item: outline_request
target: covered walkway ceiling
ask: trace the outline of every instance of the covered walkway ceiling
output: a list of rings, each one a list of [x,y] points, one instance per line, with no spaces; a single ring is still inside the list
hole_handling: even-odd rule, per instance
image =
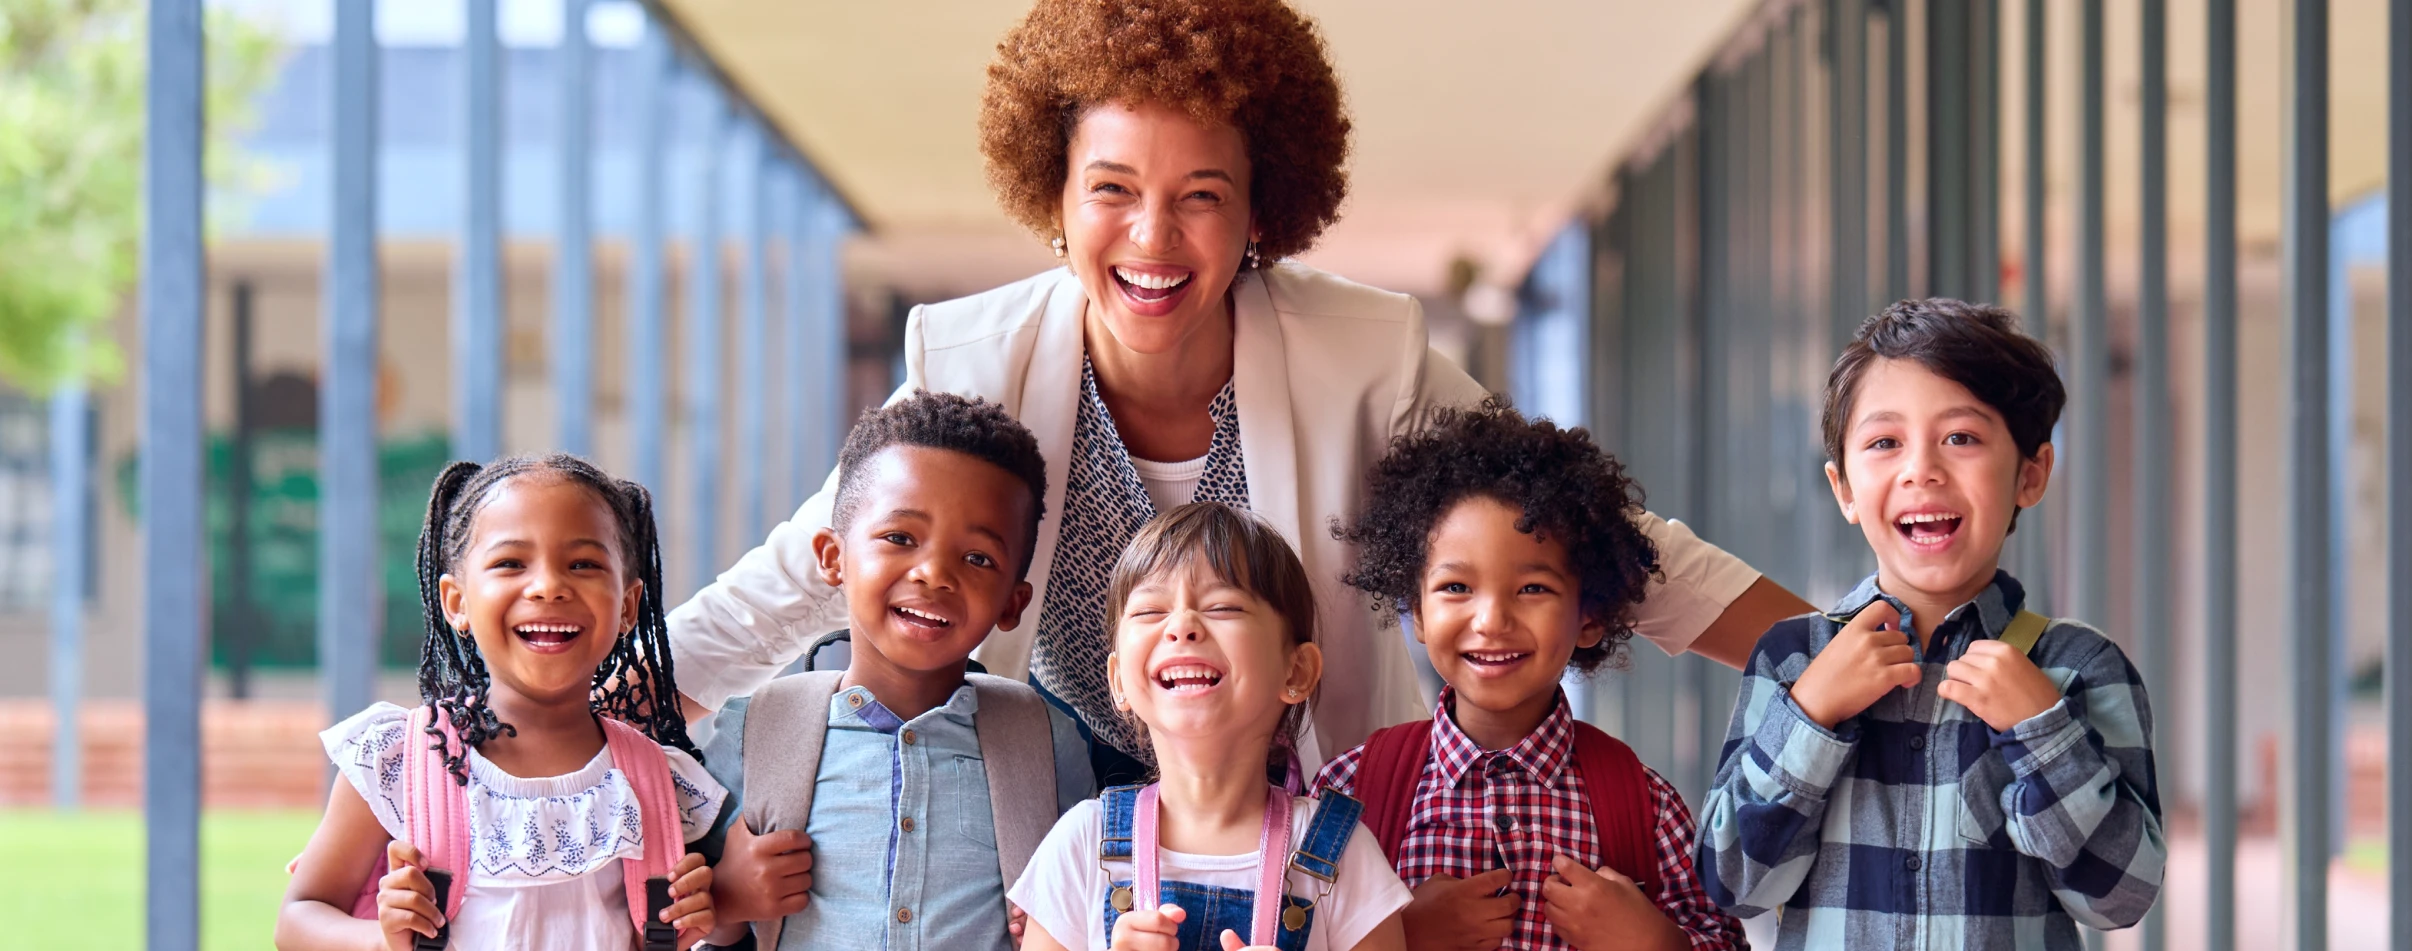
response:
[[[1361,281],[1419,294],[1441,291],[1451,258],[1469,255],[1494,279],[1512,280],[1570,209],[1598,194],[1612,158],[1641,136],[1722,39],[1757,5],[1753,0],[1493,0],[1293,0],[1319,22],[1330,44],[1356,126],[1352,192],[1341,222],[1308,260]],[[967,292],[1025,275],[1051,262],[1040,242],[1004,219],[986,187],[975,143],[976,114],[987,65],[998,41],[1028,6],[1015,0],[851,0],[657,0],[736,82],[800,143],[863,214],[873,233],[849,262],[857,280],[886,284],[921,298]]]

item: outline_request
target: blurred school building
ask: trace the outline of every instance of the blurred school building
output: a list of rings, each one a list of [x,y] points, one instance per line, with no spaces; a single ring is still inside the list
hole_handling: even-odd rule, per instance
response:
[[[2412,887],[2388,879],[2388,803],[2390,650],[2412,649],[2412,552],[2411,402],[2412,291],[2385,188],[2412,160],[2412,3],[2404,0],[1700,0],[1690,3],[1298,0],[1328,35],[1357,127],[1346,216],[1306,261],[1423,300],[1437,345],[1528,410],[1590,426],[1634,468],[1651,502],[1818,603],[1834,598],[1871,566],[1825,490],[1815,421],[1826,367],[1859,320],[1893,298],[1942,294],[2011,304],[2060,352],[2073,397],[2047,506],[2014,540],[2011,564],[2049,612],[2087,618],[2118,637],[2153,685],[2174,857],[2159,920],[2112,946],[2256,947],[2377,944]],[[409,701],[419,627],[409,558],[430,478],[451,457],[573,447],[655,487],[674,593],[690,592],[788,514],[831,463],[846,420],[889,392],[904,311],[1053,267],[1044,245],[995,211],[972,140],[982,70],[1022,3],[850,4],[744,0],[469,0],[440,3],[227,0],[282,27],[292,44],[244,146],[273,173],[262,189],[203,195],[191,175],[153,192],[152,215],[209,214],[216,231],[160,230],[115,334],[133,373],[77,406],[0,397],[0,648],[23,661],[0,667],[0,798],[143,807],[170,838],[193,807],[322,799],[315,728],[375,697]],[[1713,766],[1736,675],[1704,661],[1643,653],[1580,693],[1587,710],[1695,797]],[[148,709],[207,733],[206,754],[141,766]],[[192,26],[155,35],[154,69],[197,68]],[[154,116],[154,149],[196,142],[172,108]],[[194,406],[144,406],[161,381],[201,395]],[[149,569],[201,562],[198,587]],[[147,518],[145,485],[172,489]]]

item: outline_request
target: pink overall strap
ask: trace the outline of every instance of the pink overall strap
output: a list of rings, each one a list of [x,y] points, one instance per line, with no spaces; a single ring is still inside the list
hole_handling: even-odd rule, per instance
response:
[[[629,912],[640,936],[645,932],[648,908],[646,879],[656,876],[668,877],[684,850],[685,840],[667,759],[660,745],[637,729],[617,719],[599,716],[612,762],[626,776],[637,797],[643,825],[643,857],[624,860],[623,874]]]
[[[1268,786],[1267,805],[1259,843],[1260,877],[1252,905],[1252,944],[1271,946],[1277,940],[1276,921],[1285,896],[1286,857],[1290,852],[1291,826],[1294,801],[1285,789]],[[1140,790],[1133,820],[1133,847],[1135,908],[1160,908],[1159,799],[1159,785],[1151,784]]]
[[[470,826],[466,791],[446,766],[444,756],[432,749],[427,729],[431,722],[439,726],[445,751],[460,750],[460,739],[445,715],[431,705],[422,705],[413,710],[405,738],[406,823],[411,844],[420,851],[424,867],[449,871],[452,878],[445,905],[448,915],[457,915],[470,877]]]

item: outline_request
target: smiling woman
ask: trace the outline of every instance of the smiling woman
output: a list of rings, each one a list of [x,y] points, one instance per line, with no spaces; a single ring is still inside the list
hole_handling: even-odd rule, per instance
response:
[[[1108,571],[1141,526],[1160,509],[1198,500],[1238,505],[1264,518],[1295,548],[1315,592],[1321,640],[1335,670],[1294,750],[1306,772],[1380,726],[1425,715],[1405,643],[1339,581],[1353,554],[1328,528],[1361,510],[1366,466],[1440,407],[1475,405],[1487,395],[1462,369],[1430,349],[1419,303],[1293,263],[1336,218],[1346,191],[1350,124],[1323,39],[1309,19],[1279,0],[1040,0],[999,45],[980,112],[980,146],[1001,205],[1050,247],[1066,266],[980,295],[916,308],[907,323],[901,398],[920,388],[984,397],[1003,406],[1036,436],[1052,477],[1030,572],[1038,623],[989,635],[977,657],[991,672],[1029,680],[1083,722],[1102,786],[1144,772],[1147,744],[1113,709],[1106,676]],[[811,536],[832,519],[827,489],[670,618],[672,645],[691,718],[760,687],[822,633],[845,625],[844,599],[812,571]],[[1809,607],[1680,525],[1645,514],[1637,520],[1661,553],[1661,570],[1631,624],[1670,653],[1690,649],[1738,665],[1761,630]]]

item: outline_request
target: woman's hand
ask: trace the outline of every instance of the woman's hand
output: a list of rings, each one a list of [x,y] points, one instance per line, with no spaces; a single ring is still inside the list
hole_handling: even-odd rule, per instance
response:
[[[678,929],[676,947],[681,951],[690,948],[713,931],[716,923],[712,890],[713,872],[701,854],[691,852],[684,855],[672,871],[669,891],[674,902],[662,912],[661,920]]]
[[[1554,874],[1542,885],[1543,911],[1558,935],[1572,947],[1586,951],[1607,951],[1611,949],[1659,949],[1673,951],[1688,945],[1685,936],[1628,877],[1605,865],[1595,872],[1564,855],[1553,856]]]
[[[437,907],[435,889],[423,872],[424,858],[408,841],[392,840],[387,845],[387,858],[390,869],[379,881],[376,897],[377,919],[385,940],[383,945],[391,951],[412,951],[415,935],[435,938],[445,919]]]
[[[1111,951],[1179,951],[1177,933],[1178,926],[1185,920],[1186,912],[1177,905],[1165,904],[1153,910],[1136,910],[1121,915],[1116,921],[1111,938]]]

